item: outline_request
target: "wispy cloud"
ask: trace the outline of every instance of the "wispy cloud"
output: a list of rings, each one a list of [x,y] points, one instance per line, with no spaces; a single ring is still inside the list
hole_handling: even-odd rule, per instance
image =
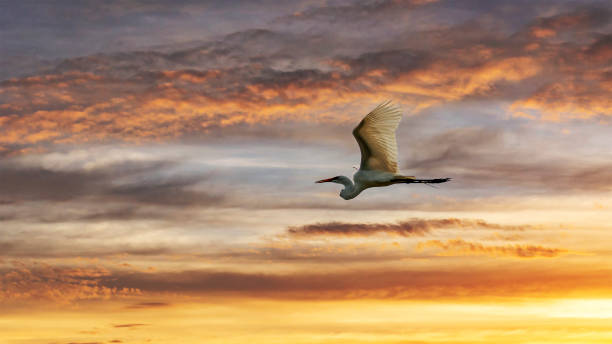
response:
[[[113,325],[113,327],[118,328],[131,328],[145,326],[149,324],[137,323],[128,323],[126,324],[119,324]]]
[[[146,180],[147,173],[153,169],[158,171],[170,167],[174,164],[169,161],[124,161],[93,169],[76,169],[66,170],[41,166],[20,166],[12,162],[0,162],[0,185],[4,191],[0,197],[4,202],[35,201],[65,201],[88,198],[121,201],[132,203],[184,206],[194,205],[217,204],[222,201],[222,196],[210,194],[204,191],[194,191],[190,187],[207,180],[207,175],[197,176],[173,176],[169,178],[160,177],[153,180]],[[121,217],[130,216],[128,208],[106,214]],[[88,215],[92,220],[103,215],[101,212]]]
[[[490,128],[461,128],[452,129],[416,143],[412,155],[406,155],[404,167],[416,173],[425,173],[429,171],[435,171],[440,174],[453,176],[457,180],[461,180],[464,185],[475,187],[495,186],[519,189],[529,187],[537,188],[540,192],[601,191],[609,191],[612,187],[606,175],[611,166],[607,161],[599,159],[595,161],[579,154],[573,155],[568,154],[560,156],[553,151],[531,152],[531,146],[513,144],[523,133],[510,130],[503,131]],[[529,155],[534,159],[524,159]]]
[[[70,303],[78,300],[95,299],[135,295],[139,293],[137,289],[106,287],[101,283],[102,279],[109,277],[112,273],[108,269],[101,267],[69,267],[53,266],[42,263],[36,263],[32,265],[15,262],[13,268],[0,270],[0,298],[5,302],[18,302],[22,300],[31,300],[50,301],[58,303]]]
[[[496,256],[511,256],[523,258],[550,257],[555,257],[569,252],[568,250],[559,248],[551,248],[533,245],[520,245],[520,244],[500,246],[489,246],[476,242],[469,242],[462,239],[453,239],[445,241],[435,240],[430,240],[417,244],[417,249],[437,248],[442,250],[441,255],[483,255]]]
[[[290,236],[299,237],[324,236],[324,235],[341,236],[368,236],[382,233],[403,236],[421,236],[424,234],[436,229],[461,228],[487,229],[508,230],[524,230],[532,227],[527,225],[521,226],[503,225],[491,223],[481,220],[449,218],[447,219],[412,219],[396,223],[344,223],[340,222],[320,223],[295,227],[291,227],[286,231]]]
[[[504,274],[500,275],[498,270],[490,270],[471,267],[466,267],[453,271],[443,269],[423,271],[377,269],[361,269],[353,272],[333,273],[250,274],[246,273],[199,271],[189,271],[153,274],[134,274],[118,276],[113,285],[121,285],[150,292],[170,291],[192,294],[210,294],[243,295],[288,298],[311,298],[320,299],[373,297],[374,298],[410,298],[421,299],[466,296],[474,297],[536,295],[550,295],[579,290],[599,293],[609,290],[609,280],[605,272],[573,267],[569,270],[549,269],[545,270],[534,268],[525,270],[523,265],[522,268],[506,268]]]
[[[127,308],[132,309],[143,309],[154,308],[167,307],[171,305],[170,303],[164,302],[140,302],[142,303],[138,303],[127,306]],[[121,327],[127,327],[125,326],[120,326]],[[119,326],[115,326],[115,327],[119,327]]]

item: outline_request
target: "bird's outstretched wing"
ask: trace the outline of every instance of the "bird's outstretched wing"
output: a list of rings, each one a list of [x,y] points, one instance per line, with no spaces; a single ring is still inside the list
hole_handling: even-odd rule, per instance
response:
[[[361,152],[361,162],[360,169],[369,170],[379,170],[394,173],[399,173],[398,169],[397,154],[397,146],[395,132],[402,116],[401,110],[389,101],[386,101],[378,106],[363,118],[357,127],[353,130],[353,134],[359,145]]]

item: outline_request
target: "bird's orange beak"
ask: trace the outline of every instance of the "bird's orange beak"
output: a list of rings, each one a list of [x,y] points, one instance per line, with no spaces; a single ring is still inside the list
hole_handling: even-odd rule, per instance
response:
[[[324,179],[316,181],[315,183],[321,183],[330,182],[335,178],[327,178],[329,179]]]

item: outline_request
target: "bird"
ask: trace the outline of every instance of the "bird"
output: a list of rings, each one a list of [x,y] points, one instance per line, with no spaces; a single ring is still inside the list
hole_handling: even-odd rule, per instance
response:
[[[340,176],[319,180],[314,183],[325,183],[330,182],[344,185],[344,189],[341,190],[340,195],[343,199],[348,200],[355,198],[363,191],[372,187],[381,187],[396,184],[404,184],[419,183],[432,184],[448,182],[452,178],[418,179],[413,176],[406,176],[399,173],[397,154],[397,145],[395,133],[402,116],[401,109],[388,100],[379,105],[366,115],[352,132],[359,146],[361,153],[361,163],[352,180],[346,176]]]

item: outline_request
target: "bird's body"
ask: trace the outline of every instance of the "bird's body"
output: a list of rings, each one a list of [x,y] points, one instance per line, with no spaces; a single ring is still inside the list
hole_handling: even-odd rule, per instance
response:
[[[342,184],[346,187],[340,192],[340,196],[347,200],[354,198],[367,188],[386,186],[399,183],[443,183],[451,178],[431,179],[417,179],[412,176],[404,176],[399,173],[397,158],[397,147],[395,132],[402,116],[400,110],[388,101],[379,105],[366,116],[352,132],[361,150],[361,162],[360,167],[353,177],[353,181],[344,175],[317,181],[317,183],[330,182]]]

